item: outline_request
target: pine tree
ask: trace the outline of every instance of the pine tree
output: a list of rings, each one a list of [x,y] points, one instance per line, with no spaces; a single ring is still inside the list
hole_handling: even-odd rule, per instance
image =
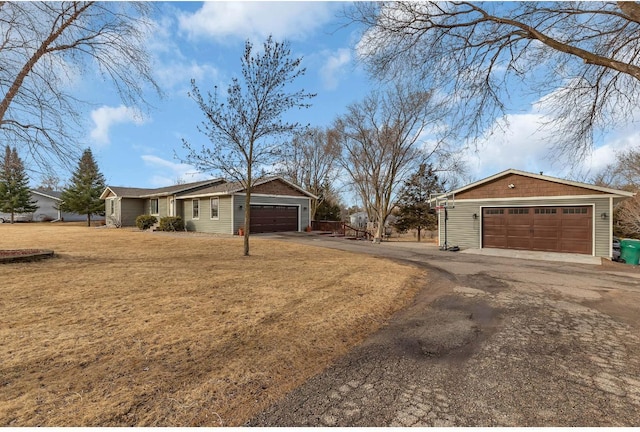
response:
[[[22,161],[19,157],[16,148],[11,149],[9,146],[5,146],[5,154],[4,158],[0,163],[0,211],[11,214],[11,223],[14,223],[16,213],[34,213],[39,207],[35,205],[36,201],[31,200],[31,192],[28,184],[29,180]]]
[[[73,175],[70,186],[66,187],[62,192],[61,197],[62,202],[59,208],[63,211],[87,215],[87,226],[91,226],[91,215],[95,215],[103,214],[105,210],[105,206],[104,201],[99,198],[105,187],[105,182],[104,177],[100,172],[90,149],[86,149],[83,153],[76,170]]]
[[[437,225],[437,219],[428,202],[431,193],[441,192],[444,188],[444,184],[438,178],[431,165],[421,164],[418,170],[409,180],[405,182],[398,201],[398,218],[393,225],[397,229],[401,231],[406,231],[409,229],[417,229],[417,241],[420,242],[421,238],[421,231],[424,229],[435,229]]]

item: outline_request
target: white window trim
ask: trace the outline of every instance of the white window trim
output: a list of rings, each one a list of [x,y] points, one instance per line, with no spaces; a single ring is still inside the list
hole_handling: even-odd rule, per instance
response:
[[[192,219],[195,220],[199,220],[200,212],[200,199],[193,199],[192,202]],[[197,202],[198,204],[198,217],[194,216],[194,212],[195,208],[194,203]]]
[[[210,219],[213,220],[219,220],[220,208],[220,201],[218,197],[211,197],[210,200],[209,213],[210,211]],[[211,216],[212,204],[214,200],[217,201],[217,207],[216,205],[217,212],[217,216],[215,217]]]
[[[159,215],[159,198],[150,198],[150,215]],[[153,206],[152,204],[154,200],[156,201],[157,205],[157,210],[154,214],[153,210]]]

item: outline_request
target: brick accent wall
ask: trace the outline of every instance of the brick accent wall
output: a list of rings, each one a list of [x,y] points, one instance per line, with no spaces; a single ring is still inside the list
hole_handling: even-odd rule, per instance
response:
[[[278,179],[259,185],[253,188],[252,193],[257,194],[276,195],[299,196],[306,197],[306,195],[282,181]]]
[[[508,174],[502,177],[462,192],[455,196],[455,200],[464,199],[510,198],[527,197],[588,195],[603,194],[605,193],[594,190],[550,181],[527,177],[515,174]],[[513,184],[515,188],[508,188],[509,184]]]

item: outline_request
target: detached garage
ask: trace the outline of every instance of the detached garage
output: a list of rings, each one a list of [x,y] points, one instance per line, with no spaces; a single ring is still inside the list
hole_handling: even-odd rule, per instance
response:
[[[608,258],[612,256],[613,225],[611,216],[615,205],[622,200],[632,197],[633,193],[540,175],[510,169],[453,191],[447,195],[447,211],[446,236],[448,246],[456,245],[462,248],[494,248],[583,254]],[[444,245],[445,233],[445,211],[439,211],[439,242]]]

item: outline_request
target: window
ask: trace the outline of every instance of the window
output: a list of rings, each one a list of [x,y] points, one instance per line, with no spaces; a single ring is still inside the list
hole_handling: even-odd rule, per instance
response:
[[[155,215],[159,214],[159,199],[157,198],[155,198],[150,200],[150,213],[151,215]]]
[[[486,209],[485,214],[504,214],[504,209]]]
[[[527,208],[512,208],[507,212],[510,214],[527,214],[529,213],[529,209]]]
[[[535,214],[556,214],[556,209],[554,208],[536,208],[535,210]]]
[[[115,215],[115,199],[110,199],[110,215]]]
[[[564,208],[563,210],[563,214],[587,214],[588,212],[587,208]]]
[[[199,219],[199,199],[194,199],[192,202],[192,218],[195,219]]]
[[[218,206],[219,208],[219,198],[215,197],[210,199],[210,218],[213,219],[218,219],[219,217]]]

